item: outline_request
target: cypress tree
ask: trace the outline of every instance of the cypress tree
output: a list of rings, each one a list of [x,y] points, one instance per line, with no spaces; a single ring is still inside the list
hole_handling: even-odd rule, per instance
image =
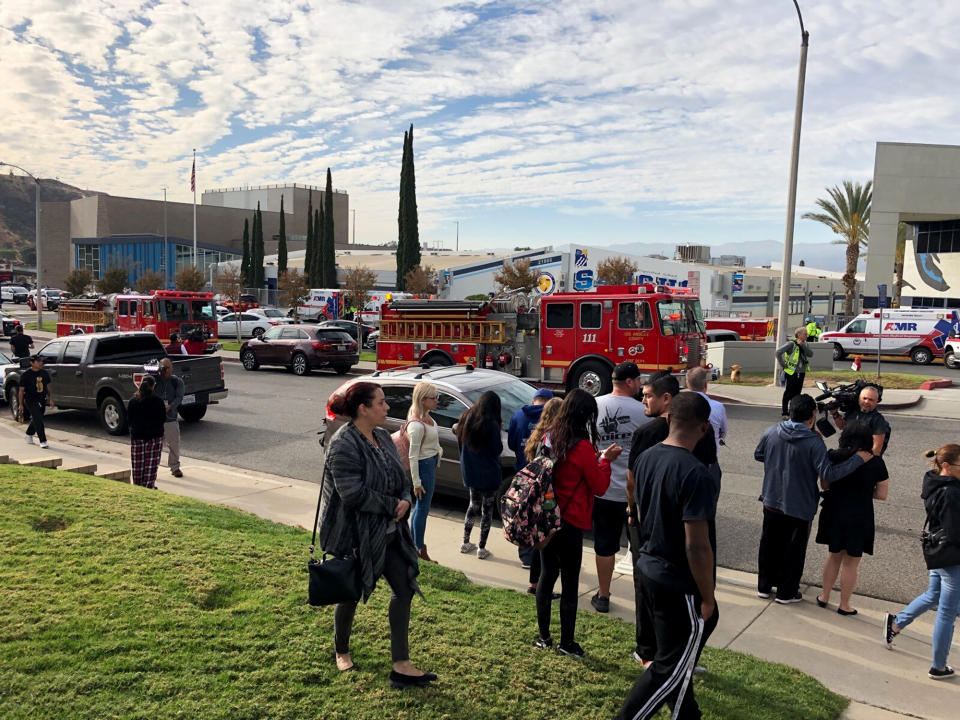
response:
[[[280,217],[279,224],[278,258],[277,262],[278,268],[278,275],[287,271],[287,245],[285,231],[284,200],[283,195],[281,195]]]
[[[322,246],[322,270],[325,282],[325,287],[334,288],[338,287],[335,249],[333,203],[332,178],[331,171],[328,166],[327,172],[325,193],[323,234],[324,242]]]
[[[312,264],[313,246],[314,242],[313,219],[314,214],[312,206],[312,190],[308,190],[308,202],[307,225],[306,239],[303,272],[304,276],[308,279],[308,284],[314,287],[310,273]]]
[[[413,144],[413,124],[404,135],[404,148],[401,172],[400,197],[398,216],[398,227],[399,231],[397,255],[397,290],[405,289],[405,275],[413,268],[419,265],[421,260],[415,187],[415,178]]]
[[[242,257],[240,273],[245,285],[249,286],[250,262],[249,226],[249,220],[245,218],[242,240]]]
[[[254,249],[252,255],[254,283],[254,287],[258,288],[262,288],[264,280],[264,271],[263,267],[264,257],[264,250],[262,220],[262,215],[259,201],[258,203],[255,218]]]
[[[405,290],[405,282],[406,266],[405,262],[406,248],[403,215],[405,196],[405,183],[407,172],[408,142],[408,135],[405,130],[404,135],[401,168],[398,214],[398,240],[396,254],[396,290],[401,291]]]
[[[309,271],[312,283],[316,287],[324,288],[321,267],[322,257],[321,250],[323,230],[323,211],[322,201],[314,211],[314,217],[313,226],[314,230],[313,251]]]

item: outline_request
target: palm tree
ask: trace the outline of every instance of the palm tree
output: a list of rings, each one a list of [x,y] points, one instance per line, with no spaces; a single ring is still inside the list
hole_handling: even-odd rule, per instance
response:
[[[836,234],[841,237],[833,243],[846,245],[846,270],[842,278],[845,288],[845,314],[848,318],[852,316],[856,292],[856,274],[861,245],[866,248],[868,240],[872,194],[872,180],[863,185],[844,179],[842,192],[838,186],[826,189],[831,199],[817,199],[816,204],[823,212],[806,213],[801,217],[825,224]]]

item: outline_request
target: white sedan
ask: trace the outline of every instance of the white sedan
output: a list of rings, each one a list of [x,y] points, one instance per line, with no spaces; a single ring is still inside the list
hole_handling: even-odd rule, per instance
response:
[[[275,308],[255,308],[245,311],[245,314],[250,314],[259,316],[271,321],[273,321],[277,324],[292,324],[294,320],[281,311]]]
[[[275,325],[280,324],[275,320],[244,312],[240,314],[240,338],[253,337],[258,337]],[[218,318],[218,338],[234,338],[239,339],[237,335],[237,313],[229,313]]]

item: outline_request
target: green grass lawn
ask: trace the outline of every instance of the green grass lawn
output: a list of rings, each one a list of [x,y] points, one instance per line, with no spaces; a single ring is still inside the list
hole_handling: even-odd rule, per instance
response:
[[[237,341],[221,340],[223,339],[217,341],[219,341],[223,347],[223,350],[238,352],[240,350],[242,343]]]
[[[589,654],[582,662],[534,649],[535,611],[531,596],[472,584],[461,573],[426,563],[421,578],[425,599],[414,599],[410,642],[414,662],[441,675],[434,688],[400,693],[389,688],[388,590],[382,582],[368,604],[358,610],[351,649],[361,672],[338,674],[332,659],[332,608],[314,609],[306,606],[308,532],[275,524],[241,512],[97,478],[15,466],[0,466],[0,683],[0,718],[14,719],[193,718],[204,720],[245,718],[351,720],[358,718],[610,718],[640,670],[631,658],[633,627],[593,613],[580,613],[577,636]],[[708,649],[703,660],[710,672],[694,681],[706,718],[729,720],[836,718],[848,702],[798,671],[733,652]]]
[[[39,330],[51,332],[56,332],[57,320],[44,320]],[[24,330],[37,330],[37,325],[36,321],[24,323]]]
[[[868,366],[864,363],[863,372],[855,372],[851,370],[839,371],[808,371],[805,377],[804,387],[813,388],[816,381],[825,381],[832,385],[841,382],[852,382],[859,377],[863,377],[869,381],[876,381],[875,366],[872,372]],[[933,378],[924,376],[901,373],[889,373],[885,372],[881,374],[879,382],[884,388],[895,389],[918,389],[922,383]],[[772,384],[772,372],[752,372],[750,373],[741,373],[741,384],[761,386]],[[723,384],[731,384],[729,372],[713,382]],[[950,377],[949,373],[943,376]]]

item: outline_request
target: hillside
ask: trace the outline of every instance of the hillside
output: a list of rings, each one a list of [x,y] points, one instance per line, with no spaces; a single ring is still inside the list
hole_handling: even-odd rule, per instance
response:
[[[0,177],[0,257],[8,258],[31,266],[35,261],[35,188],[32,180],[28,177],[3,173]],[[83,190],[52,179],[41,178],[41,202],[70,200],[97,193],[95,191]]]

